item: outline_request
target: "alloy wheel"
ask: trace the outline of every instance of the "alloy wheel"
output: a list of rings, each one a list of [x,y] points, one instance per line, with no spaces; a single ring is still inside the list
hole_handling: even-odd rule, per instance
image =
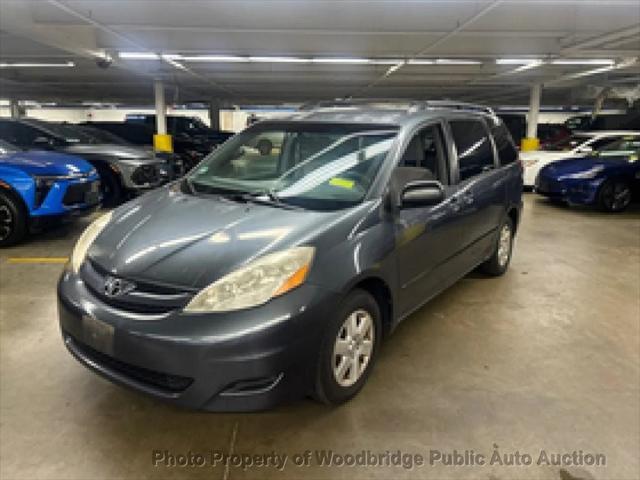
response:
[[[13,231],[14,227],[14,218],[11,211],[7,205],[0,205],[0,241],[4,240],[10,236]]]
[[[631,197],[631,191],[628,185],[623,182],[616,182],[605,186],[603,193],[603,202],[606,208],[611,211],[616,211],[623,210],[630,203]]]
[[[343,387],[349,387],[355,384],[362,376],[368,367],[373,351],[375,330],[373,318],[370,313],[362,309],[358,309],[348,316],[339,330],[334,344],[333,355],[333,372],[336,382]]]

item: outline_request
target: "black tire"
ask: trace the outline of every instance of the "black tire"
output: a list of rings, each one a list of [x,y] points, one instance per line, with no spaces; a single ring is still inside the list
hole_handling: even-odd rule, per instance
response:
[[[485,273],[492,276],[501,276],[506,272],[509,266],[513,249],[513,243],[515,232],[513,222],[508,216],[499,227],[493,253],[489,259],[481,265],[481,270]],[[505,248],[504,241],[506,241],[504,235],[506,230],[508,230],[509,238],[506,257],[502,248]]]
[[[273,148],[273,145],[271,141],[267,139],[260,139],[257,144],[257,148],[261,155],[265,156],[270,154]]]
[[[106,207],[113,207],[119,205],[123,200],[123,189],[118,175],[107,166],[101,166],[97,168],[100,178],[100,186],[102,197],[102,205]]]
[[[598,205],[601,210],[614,213],[623,211],[628,207],[631,201],[632,193],[630,184],[626,181],[621,179],[609,179],[600,188],[598,195]]]
[[[6,247],[14,244],[22,240],[28,232],[28,214],[23,204],[12,195],[0,191],[0,247]]]
[[[316,400],[329,405],[338,405],[351,399],[361,390],[370,374],[376,360],[381,341],[382,327],[380,308],[374,297],[364,290],[355,289],[341,303],[336,315],[328,324],[322,342],[316,368],[315,386],[313,395]],[[343,335],[345,323],[350,316],[359,310],[370,314],[372,338],[369,337],[371,344],[371,352],[362,372],[353,385],[345,386],[339,384],[334,373],[334,366],[335,362],[334,349],[339,335],[346,340]],[[360,350],[356,350],[358,354],[358,363],[360,366],[361,358],[359,354]],[[353,362],[355,351],[350,361]]]

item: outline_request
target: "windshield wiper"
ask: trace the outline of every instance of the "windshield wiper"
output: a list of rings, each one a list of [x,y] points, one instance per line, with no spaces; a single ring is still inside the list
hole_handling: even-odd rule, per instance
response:
[[[185,179],[187,185],[194,194],[200,193],[201,187],[204,194],[215,195],[232,201],[244,203],[253,203],[273,206],[288,209],[298,209],[300,208],[283,202],[277,194],[272,190],[262,190],[251,192],[236,190],[231,190],[218,188],[191,181],[187,176]]]
[[[301,208],[296,206],[283,202],[277,194],[272,190],[263,190],[263,191],[239,193],[226,196],[225,197],[240,201],[272,206],[286,209],[297,210]]]

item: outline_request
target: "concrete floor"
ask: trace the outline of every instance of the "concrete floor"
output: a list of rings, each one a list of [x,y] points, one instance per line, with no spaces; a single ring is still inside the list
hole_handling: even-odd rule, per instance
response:
[[[113,385],[80,366],[64,349],[57,327],[54,286],[62,266],[58,264],[11,264],[9,257],[66,256],[83,224],[47,233],[21,246],[0,252],[0,479],[286,478],[341,479],[389,478],[574,479],[639,479],[640,471],[640,208],[621,215],[606,215],[588,210],[556,207],[529,194],[510,272],[498,280],[471,275],[406,320],[383,347],[379,360],[366,388],[350,403],[334,410],[307,400],[269,412],[253,414],[214,414],[180,410]],[[411,469],[399,467],[322,467],[313,456],[309,467],[294,466],[295,454],[330,449],[339,454],[394,451],[423,455],[428,465]],[[282,472],[272,467],[242,469],[232,465],[173,467],[152,464],[154,449],[177,454],[220,452],[239,454],[287,454],[289,461]],[[430,451],[484,454],[488,464],[497,445],[499,454],[530,454],[532,466],[467,466],[429,465]],[[606,455],[606,466],[536,466],[541,449],[550,454],[579,452]]]

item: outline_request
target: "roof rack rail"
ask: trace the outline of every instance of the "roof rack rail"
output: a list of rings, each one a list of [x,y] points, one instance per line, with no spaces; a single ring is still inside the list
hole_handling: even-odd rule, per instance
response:
[[[494,115],[496,114],[493,109],[485,105],[476,104],[464,102],[460,102],[451,100],[427,100],[423,102],[427,108],[442,108],[451,109],[468,110],[479,111]]]
[[[304,111],[321,108],[344,107],[373,106],[400,107],[415,111],[427,109],[452,109],[484,112],[495,116],[494,110],[490,107],[484,105],[462,102],[451,100],[421,100],[401,98],[346,98],[342,99],[338,99],[304,103],[298,109]]]
[[[360,106],[384,105],[391,106],[396,105],[401,105],[406,108],[409,108],[423,102],[415,100],[403,98],[351,98],[326,100],[305,103],[300,106],[298,110],[309,110],[318,108],[347,107],[351,106],[355,107]]]

